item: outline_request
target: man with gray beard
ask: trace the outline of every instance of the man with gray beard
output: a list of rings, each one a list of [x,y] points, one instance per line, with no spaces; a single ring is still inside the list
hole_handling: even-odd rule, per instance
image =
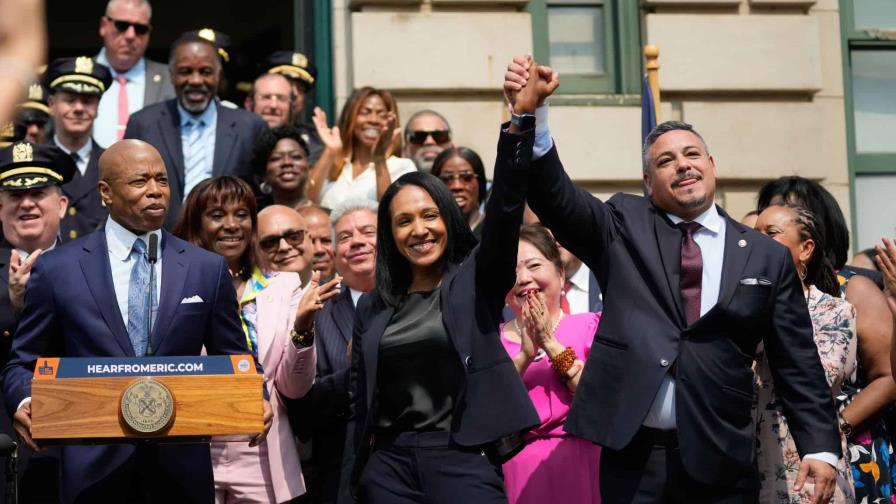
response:
[[[231,175],[252,182],[251,159],[254,144],[267,127],[266,123],[253,113],[221,106],[217,97],[218,86],[223,73],[223,59],[227,54],[222,48],[229,43],[229,37],[208,28],[182,34],[172,45],[168,62],[177,98],[152,105],[132,115],[128,122],[125,138],[140,139],[158,148],[168,172],[170,183],[170,206],[164,228],[171,228],[178,215],[182,202],[193,187],[203,180],[212,176]]]

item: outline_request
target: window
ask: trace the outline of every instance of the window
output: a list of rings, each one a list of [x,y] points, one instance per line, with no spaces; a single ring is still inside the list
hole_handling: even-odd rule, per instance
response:
[[[640,18],[638,3],[625,0],[531,0],[528,8],[532,15],[535,57],[537,61],[551,66],[563,76],[563,84],[558,92],[566,94],[636,94],[640,92],[641,55],[639,30]]]
[[[845,67],[844,72],[848,154],[854,194],[853,227],[854,231],[853,244],[860,249],[877,244],[883,233],[892,235],[895,222],[892,216],[892,197],[881,197],[896,186],[896,143],[893,139],[896,128],[896,0],[840,0],[842,43]]]

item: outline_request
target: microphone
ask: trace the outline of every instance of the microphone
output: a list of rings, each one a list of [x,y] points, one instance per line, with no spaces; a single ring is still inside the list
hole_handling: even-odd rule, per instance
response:
[[[150,263],[149,282],[149,302],[147,322],[147,346],[146,355],[151,357],[154,353],[152,345],[152,334],[153,312],[153,307],[155,299],[154,293],[155,287],[155,265],[158,260],[158,235],[154,233],[150,234],[147,253],[148,262]]]
[[[0,456],[7,456],[12,453],[17,449],[17,444],[9,435],[5,434],[0,434]]]

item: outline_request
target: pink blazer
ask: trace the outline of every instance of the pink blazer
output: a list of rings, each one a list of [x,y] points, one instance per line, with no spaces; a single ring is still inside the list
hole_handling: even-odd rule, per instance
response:
[[[304,396],[310,389],[315,378],[316,356],[314,346],[298,350],[290,339],[290,332],[294,323],[297,307],[304,291],[298,273],[280,272],[271,277],[267,286],[261,291],[256,299],[257,309],[257,331],[259,359],[264,369],[273,413],[273,424],[265,442],[268,449],[268,456],[274,492],[277,502],[288,501],[306,492],[298,454],[283,398],[295,399]]]

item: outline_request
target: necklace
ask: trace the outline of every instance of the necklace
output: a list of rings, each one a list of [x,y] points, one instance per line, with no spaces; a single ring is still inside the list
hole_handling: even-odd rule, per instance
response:
[[[544,349],[539,347],[534,358],[535,361],[539,361],[546,357],[546,353]],[[557,319],[553,324],[551,329],[551,333],[554,334],[560,322],[564,317],[564,313],[561,311]],[[522,331],[519,326],[516,317],[511,321],[515,331],[519,336],[522,341]]]
[[[245,267],[241,267],[237,272],[234,272],[228,268],[228,271],[234,279],[235,278],[239,277],[241,278],[245,271]]]

